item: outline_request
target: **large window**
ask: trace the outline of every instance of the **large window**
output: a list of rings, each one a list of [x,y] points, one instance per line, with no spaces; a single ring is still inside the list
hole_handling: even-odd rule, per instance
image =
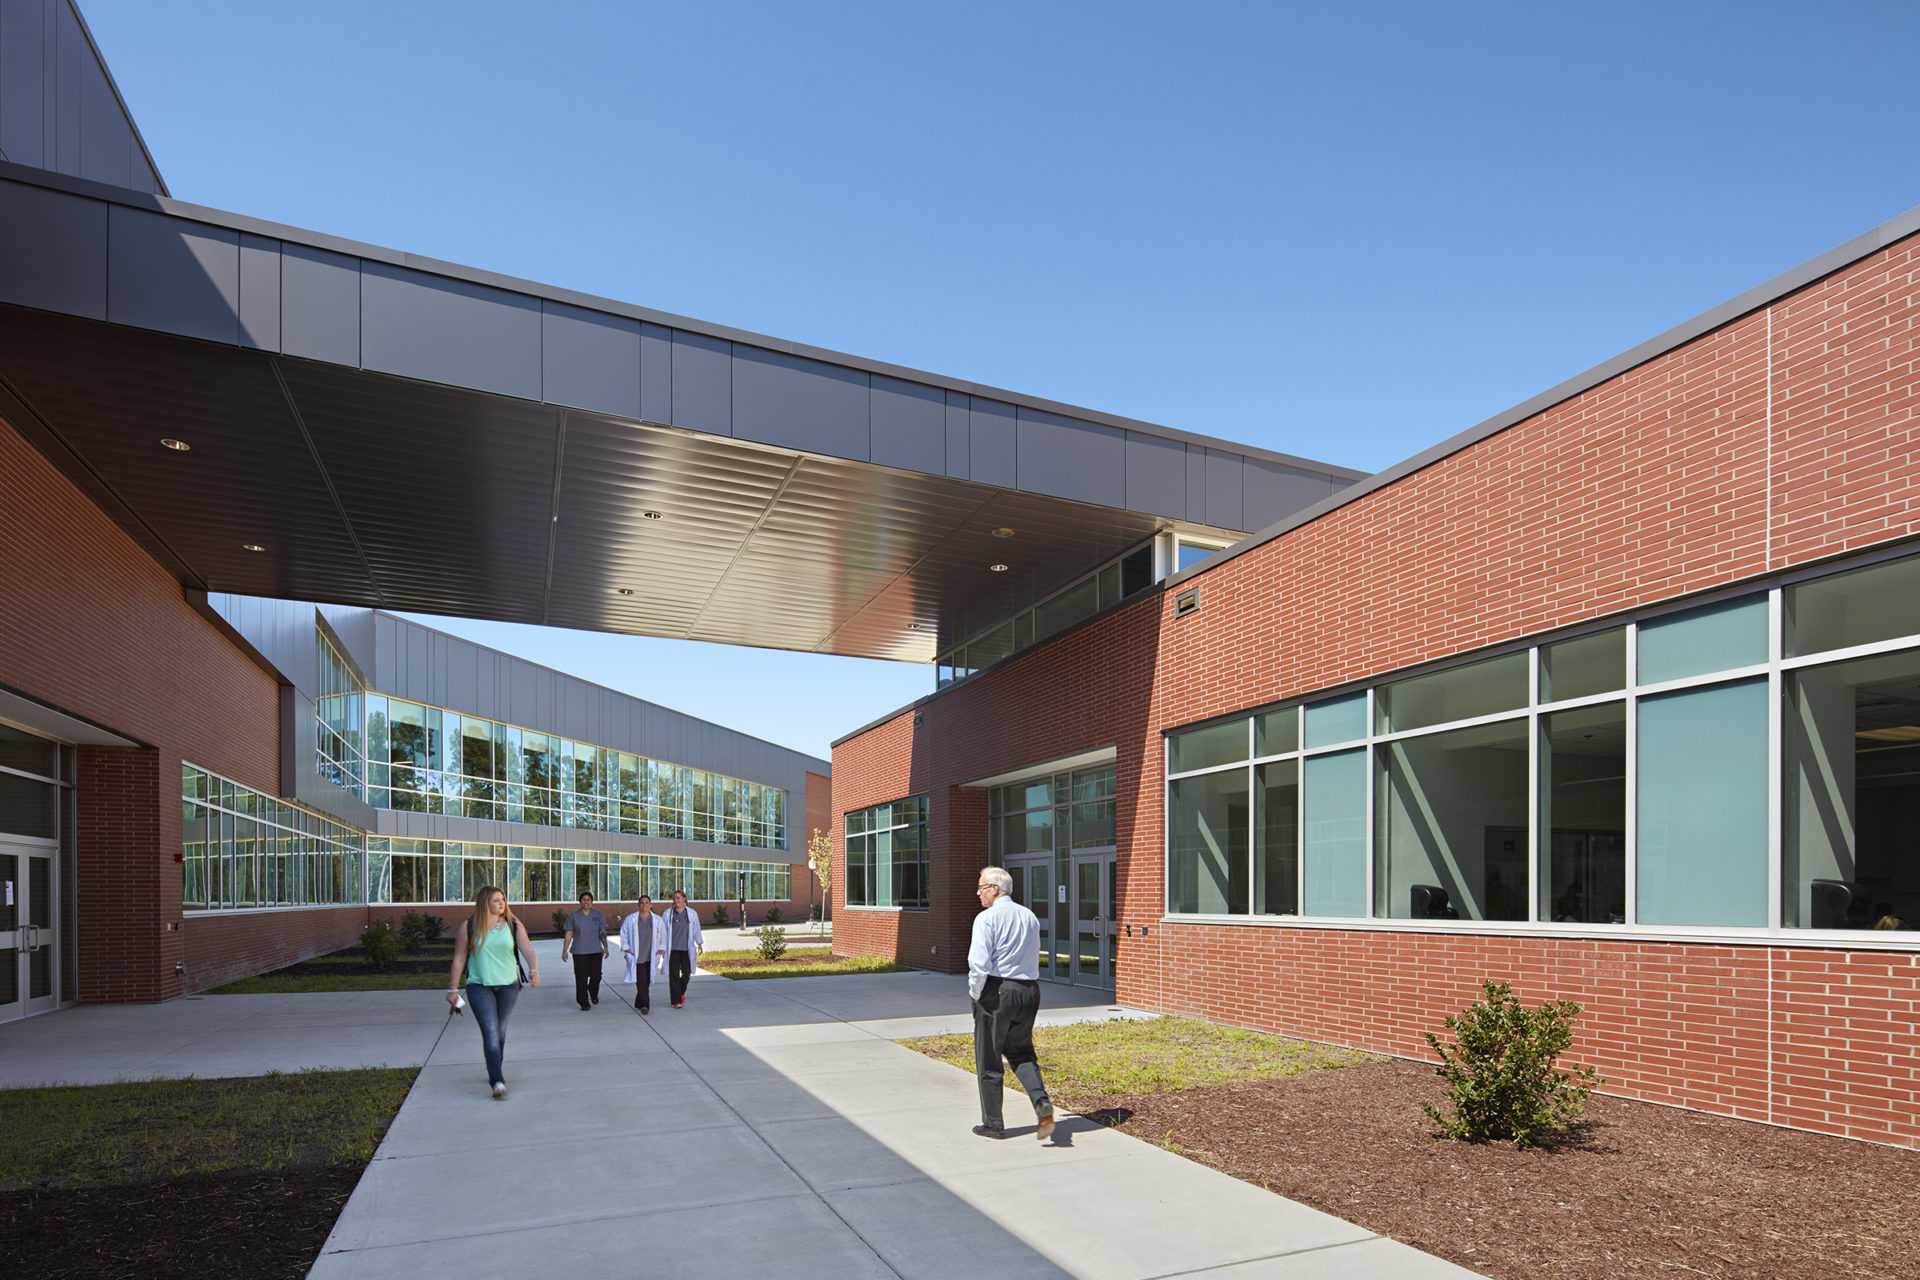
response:
[[[363,879],[364,834],[307,808],[279,800],[187,763],[182,765],[182,900],[187,910],[354,904],[366,901]]]
[[[657,902],[682,889],[694,901],[735,900],[782,903],[789,899],[791,869],[789,865],[581,850],[380,837],[367,838],[369,901],[376,903],[469,903],[481,887],[489,884],[503,888],[514,902],[566,902],[584,891],[604,902],[633,902],[643,891]]]
[[[365,797],[366,761],[363,740],[365,687],[327,631],[316,626],[316,765],[319,776],[361,797]]]
[[[1168,733],[1166,745],[1166,907],[1171,913],[1224,917],[1350,918],[1663,931],[1920,930],[1920,683],[1920,555],[1781,585],[1395,680]]]
[[[787,848],[787,791],[376,693],[365,696],[368,751],[366,799],[374,807],[764,849]]]
[[[928,856],[928,797],[919,796],[847,813],[845,830],[847,903],[851,906],[926,908],[928,904],[929,865]]]

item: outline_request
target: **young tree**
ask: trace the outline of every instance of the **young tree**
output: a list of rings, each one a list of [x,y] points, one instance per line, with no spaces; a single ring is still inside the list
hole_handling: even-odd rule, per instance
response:
[[[831,837],[820,828],[814,828],[807,847],[808,862],[814,874],[821,885],[823,898],[822,915],[823,920],[829,917],[831,904],[831,890],[833,875]]]

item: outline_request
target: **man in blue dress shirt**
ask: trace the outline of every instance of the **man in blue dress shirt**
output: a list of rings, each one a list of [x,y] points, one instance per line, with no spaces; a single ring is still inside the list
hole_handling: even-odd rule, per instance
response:
[[[1047,1094],[1033,1048],[1032,1031],[1038,1008],[1039,927],[1035,913],[1012,899],[1012,877],[1002,868],[989,866],[979,874],[978,891],[983,910],[974,918],[969,956],[969,993],[973,1001],[976,1065],[982,1120],[971,1132],[997,1140],[1008,1136],[1003,1124],[1003,1056],[1012,1068],[1031,1099],[1037,1119],[1037,1138],[1045,1142],[1055,1130],[1054,1109]]]

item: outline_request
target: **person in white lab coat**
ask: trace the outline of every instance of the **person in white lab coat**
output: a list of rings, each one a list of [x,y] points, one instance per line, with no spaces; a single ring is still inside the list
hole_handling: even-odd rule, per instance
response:
[[[643,1015],[650,1013],[650,986],[656,976],[665,972],[667,934],[660,917],[653,912],[651,898],[643,893],[638,900],[638,909],[629,915],[621,925],[619,937],[626,967],[623,981],[636,983],[635,1008]]]
[[[685,892],[677,889],[673,895],[673,906],[663,914],[660,923],[668,935],[667,969],[671,1002],[676,1009],[683,1006],[689,980],[703,946],[702,931],[697,913],[688,906]]]

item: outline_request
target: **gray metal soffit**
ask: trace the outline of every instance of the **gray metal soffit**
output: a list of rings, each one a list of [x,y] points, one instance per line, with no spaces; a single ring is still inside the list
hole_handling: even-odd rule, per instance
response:
[[[1360,473],[456,268],[0,163],[0,410],[190,588],[758,646],[918,661],[1031,604],[1164,528],[1229,538],[1326,499]]]

